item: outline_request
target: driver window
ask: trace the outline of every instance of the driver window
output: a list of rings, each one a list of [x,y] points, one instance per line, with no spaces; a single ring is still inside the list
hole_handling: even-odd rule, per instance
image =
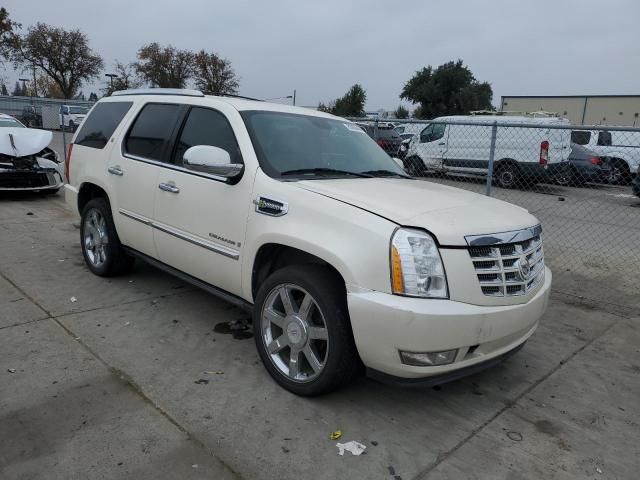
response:
[[[421,143],[430,142],[433,134],[433,130],[434,126],[435,125],[431,124],[424,129],[422,131],[420,135],[420,141]]]
[[[444,136],[446,124],[442,123],[436,124],[431,124],[424,129],[421,133],[420,138],[420,143],[431,142],[441,139]]]
[[[218,147],[228,152],[231,158],[231,163],[242,163],[240,151],[232,129],[225,116],[221,113],[207,108],[193,107],[190,111],[179,138],[176,144],[174,153],[173,162],[178,165],[182,165],[184,154],[188,148],[198,145],[208,145]]]

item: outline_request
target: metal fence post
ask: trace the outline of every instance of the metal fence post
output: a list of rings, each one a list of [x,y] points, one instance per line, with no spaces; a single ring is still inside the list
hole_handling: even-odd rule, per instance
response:
[[[66,162],[67,154],[67,147],[65,131],[64,118],[64,109],[65,108],[61,107],[60,112],[62,122],[61,131],[62,131],[63,143],[64,159]]]
[[[493,171],[495,156],[495,151],[497,132],[497,123],[495,120],[492,125],[491,132],[491,139],[489,157],[489,162],[487,175],[485,195],[491,196],[491,187],[492,183]]]

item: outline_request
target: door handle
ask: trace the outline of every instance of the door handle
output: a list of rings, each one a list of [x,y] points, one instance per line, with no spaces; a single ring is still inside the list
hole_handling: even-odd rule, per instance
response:
[[[108,172],[111,174],[118,176],[123,176],[123,172],[124,173],[120,167],[121,166],[111,166],[113,167],[108,167]]]
[[[441,142],[437,144],[440,146],[442,146],[446,144],[445,142]]]
[[[177,186],[167,183],[160,183],[158,186],[160,190],[176,194],[180,192],[180,190]]]

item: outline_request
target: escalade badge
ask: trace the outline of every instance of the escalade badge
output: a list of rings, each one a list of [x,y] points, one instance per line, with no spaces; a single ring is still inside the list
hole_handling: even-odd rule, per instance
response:
[[[256,205],[256,212],[271,216],[281,216],[285,215],[288,211],[288,204],[285,202],[274,200],[266,197],[260,196],[252,202]]]

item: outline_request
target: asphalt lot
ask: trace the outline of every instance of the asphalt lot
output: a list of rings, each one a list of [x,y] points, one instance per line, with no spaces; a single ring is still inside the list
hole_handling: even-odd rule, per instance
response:
[[[0,197],[0,431],[0,479],[73,478],[246,478],[452,479],[469,478],[636,478],[640,463],[638,398],[640,394],[640,309],[628,303],[595,302],[568,292],[573,284],[556,272],[553,298],[537,332],[521,352],[494,369],[434,389],[403,389],[388,387],[364,378],[348,389],[321,398],[307,399],[293,396],[275,385],[260,363],[252,339],[237,339],[217,331],[216,325],[244,319],[244,313],[140,262],[125,278],[104,279],[92,275],[83,264],[73,215],[65,209],[62,196],[7,195]],[[366,455],[340,457],[328,434],[337,429],[344,431],[341,441],[357,440],[367,446]],[[590,283],[601,283],[600,276],[586,277]]]

